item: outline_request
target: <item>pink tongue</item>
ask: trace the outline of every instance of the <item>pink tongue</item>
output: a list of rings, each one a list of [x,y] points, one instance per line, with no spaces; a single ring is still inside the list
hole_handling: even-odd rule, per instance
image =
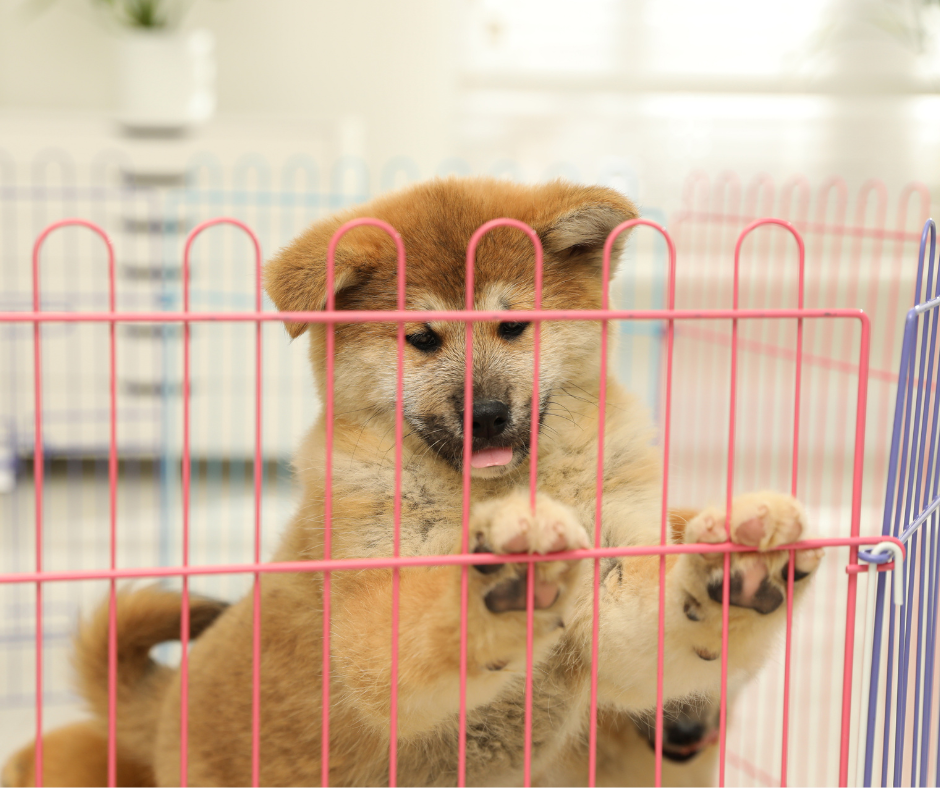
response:
[[[484,468],[494,466],[502,466],[507,464],[512,460],[513,452],[511,447],[505,447],[503,448],[490,448],[475,452],[471,455],[471,466],[474,468]]]

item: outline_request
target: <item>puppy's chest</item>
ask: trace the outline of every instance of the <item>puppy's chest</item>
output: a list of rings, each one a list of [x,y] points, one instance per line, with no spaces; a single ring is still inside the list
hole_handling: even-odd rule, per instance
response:
[[[464,514],[462,478],[444,476],[433,467],[407,466],[402,472],[400,522],[400,552],[404,555],[432,555],[452,553],[459,543]],[[346,530],[350,551],[359,555],[385,556],[393,554],[395,526],[395,476],[393,470],[374,473],[350,486],[348,490],[360,503],[357,507],[363,515],[354,529]],[[575,509],[588,529],[593,525],[597,487],[597,452],[570,447],[565,451],[549,451],[539,459],[538,490]],[[471,481],[471,503],[504,496],[516,489],[529,486],[526,468],[509,479]],[[617,451],[609,453],[609,459],[623,461],[626,455]],[[616,495],[616,491],[608,488],[604,494]],[[360,505],[364,495],[368,500],[367,506]],[[339,510],[343,508],[341,496],[337,501]]]

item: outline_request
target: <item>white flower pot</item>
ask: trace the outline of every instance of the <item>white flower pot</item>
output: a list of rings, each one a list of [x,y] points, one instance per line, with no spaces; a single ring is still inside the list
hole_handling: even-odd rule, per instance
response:
[[[210,31],[152,31],[135,29],[124,31],[118,43],[119,122],[133,132],[180,132],[206,121],[213,114],[215,107],[215,81],[214,42]]]

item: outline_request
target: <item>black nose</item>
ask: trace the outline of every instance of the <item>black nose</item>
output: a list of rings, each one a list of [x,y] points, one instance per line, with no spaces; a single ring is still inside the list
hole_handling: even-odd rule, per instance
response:
[[[497,400],[485,400],[473,403],[473,424],[472,431],[473,437],[489,439],[501,434],[507,428],[509,417],[509,410],[506,404]]]
[[[696,744],[704,738],[706,732],[703,724],[698,720],[680,719],[668,722],[665,728],[665,739],[668,744],[678,747],[683,747]]]

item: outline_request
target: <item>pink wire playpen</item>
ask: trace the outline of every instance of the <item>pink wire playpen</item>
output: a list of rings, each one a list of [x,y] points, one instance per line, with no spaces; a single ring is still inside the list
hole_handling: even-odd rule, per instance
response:
[[[419,557],[398,555],[400,488],[396,490],[395,553],[387,559],[332,560],[327,526],[324,560],[285,564],[262,563],[262,533],[280,524],[261,520],[265,492],[264,327],[286,319],[327,325],[326,420],[326,517],[329,524],[333,401],[331,355],[333,327],[337,322],[389,322],[398,324],[397,475],[401,470],[404,321],[453,321],[467,325],[466,403],[472,402],[472,323],[523,319],[535,324],[534,382],[538,386],[540,321],[575,320],[615,323],[621,344],[643,353],[665,460],[660,545],[613,548],[600,546],[603,451],[599,451],[595,546],[569,554],[594,564],[593,648],[597,651],[600,560],[610,556],[659,555],[661,587],[656,727],[657,784],[660,778],[663,720],[663,608],[665,555],[683,552],[716,552],[725,554],[723,689],[727,668],[728,563],[732,545],[669,545],[666,514],[670,505],[730,501],[733,493],[766,486],[792,492],[804,502],[820,537],[799,544],[829,549],[811,601],[795,613],[788,601],[786,634],[778,657],[731,725],[721,693],[719,781],[767,784],[869,781],[873,766],[887,768],[889,750],[875,754],[862,741],[899,724],[890,700],[871,715],[861,707],[876,697],[863,688],[876,673],[900,696],[898,677],[907,670],[910,648],[885,668],[881,656],[889,645],[872,646],[872,621],[895,615],[881,593],[858,602],[858,575],[873,565],[859,561],[859,549],[901,580],[902,531],[880,531],[890,459],[891,417],[899,381],[933,393],[930,374],[897,373],[904,313],[922,297],[916,250],[931,199],[923,186],[906,187],[900,196],[893,228],[888,226],[888,190],[875,180],[862,185],[851,219],[847,185],[832,179],[813,196],[806,180],[792,180],[777,191],[769,178],[758,178],[744,190],[734,176],[722,176],[713,185],[703,174],[690,177],[680,210],[663,226],[642,218],[617,227],[605,246],[603,280],[610,280],[610,254],[616,235],[635,226],[630,259],[645,261],[650,274],[644,288],[618,282],[600,310],[541,310],[541,245],[533,229],[517,221],[499,218],[478,229],[466,251],[467,311],[413,312],[406,311],[407,250],[393,227],[367,218],[340,227],[330,246],[328,272],[344,233],[367,223],[392,236],[398,249],[398,310],[370,312],[335,311],[332,296],[323,312],[279,313],[265,309],[261,286],[262,245],[249,223],[233,217],[202,221],[188,233],[181,255],[179,308],[117,309],[118,261],[109,233],[90,220],[62,219],[40,231],[32,248],[31,304],[0,312],[0,326],[32,326],[32,337],[17,335],[30,349],[34,389],[31,470],[35,499],[34,565],[0,571],[0,584],[34,588],[34,704],[36,736],[43,732],[44,591],[48,584],[107,581],[113,622],[116,585],[129,578],[177,578],[183,588],[181,784],[186,784],[188,593],[192,578],[238,574],[252,577],[255,610],[253,696],[253,781],[259,781],[260,575],[266,572],[322,572],[328,595],[330,573],[392,567],[394,579],[389,781],[396,783],[397,580],[400,568],[448,563],[463,566],[462,686],[466,679],[467,566],[508,559],[467,553],[470,462],[464,462],[463,555]],[[48,463],[44,438],[44,328],[75,324],[104,326],[99,352],[107,354],[107,373],[99,392],[107,411],[108,565],[50,569],[44,565],[44,489]],[[251,326],[254,335],[252,427],[253,547],[250,561],[192,561],[190,523],[194,457],[191,451],[191,332],[203,324]],[[121,566],[121,478],[119,329],[133,325],[180,327],[180,455],[180,554]],[[531,312],[474,312],[472,296],[475,247],[483,234],[502,225],[529,236],[535,251],[536,305]],[[98,236],[107,298],[98,308],[73,311],[51,308],[41,299],[46,241],[70,226]],[[253,262],[253,297],[248,309],[193,309],[190,294],[194,246],[225,225],[242,233]],[[924,721],[920,745],[901,729],[889,755],[906,766],[937,753],[927,734],[940,709],[934,681],[929,690],[912,686]],[[529,571],[524,780],[530,783],[533,578]],[[116,633],[112,625],[109,674],[111,691],[109,775],[115,781]],[[914,571],[905,565],[907,583],[935,601],[937,584],[931,569]],[[592,666],[589,775],[593,785],[597,710],[597,661]],[[323,785],[329,776],[329,685],[323,699]],[[936,563],[935,525],[930,511],[920,562]],[[604,371],[623,362],[602,331],[599,351]],[[932,633],[938,612],[934,601],[916,605],[916,614]],[[464,781],[466,705],[463,685],[458,780]],[[330,663],[329,595],[324,611],[324,674]],[[935,675],[938,663],[932,647],[917,677]],[[745,738],[767,719],[777,720],[757,743]],[[915,421],[925,435],[935,429],[926,407]],[[919,784],[936,782],[937,767],[927,764]],[[533,459],[529,486],[534,503],[539,468]],[[931,503],[919,495],[913,518]],[[36,749],[36,775],[41,780],[42,750]],[[537,562],[541,556],[512,556],[508,560]],[[926,477],[934,474],[933,447]],[[537,458],[537,430],[530,455]],[[832,679],[836,689],[819,690]]]

